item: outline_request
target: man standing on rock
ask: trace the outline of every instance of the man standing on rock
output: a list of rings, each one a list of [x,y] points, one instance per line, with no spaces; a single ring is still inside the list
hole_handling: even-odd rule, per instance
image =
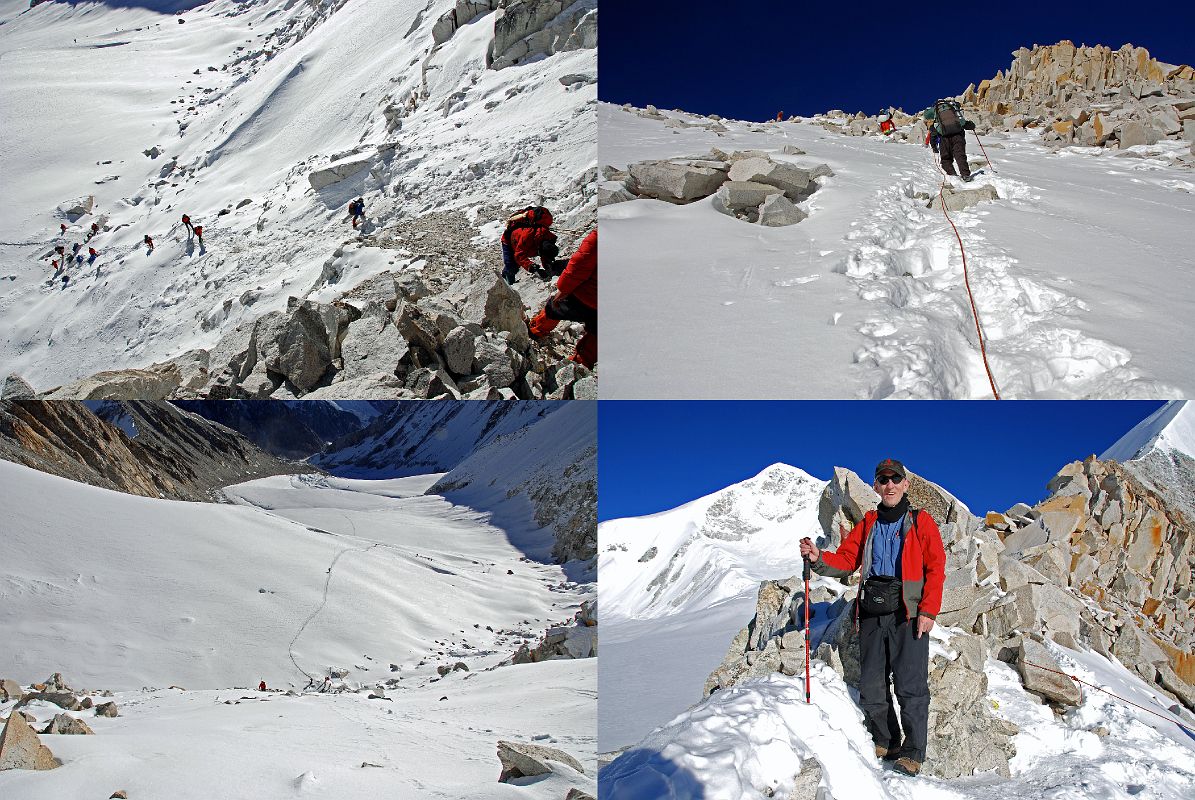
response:
[[[855,526],[834,552],[821,551],[806,537],[800,541],[801,556],[811,560],[814,572],[843,579],[862,568],[863,584],[854,610],[860,649],[859,701],[879,759],[894,760],[897,771],[916,776],[926,758],[929,701],[928,674],[929,633],[941,606],[945,573],[945,554],[938,527],[928,512],[910,507],[906,494],[910,484],[902,462],[887,458],[877,465],[873,487],[880,496],[880,505]],[[900,705],[899,724],[888,685],[889,673]]]

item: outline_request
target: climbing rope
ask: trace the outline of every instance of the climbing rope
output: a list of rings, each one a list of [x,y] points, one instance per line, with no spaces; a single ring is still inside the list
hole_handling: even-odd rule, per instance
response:
[[[981,356],[993,395],[996,400],[1001,400],[987,356],[985,339],[979,317],[975,300],[969,282],[969,275],[965,251],[961,237],[957,228],[947,211],[944,190],[947,184],[945,171],[942,167],[939,158],[933,158],[934,162],[942,176],[939,191],[939,199],[943,213],[954,231],[959,244],[961,253],[965,285],[973,314]]]
[[[1065,676],[1080,684],[1085,685],[1109,695],[1117,700],[1152,714],[1174,724],[1190,733],[1195,734],[1195,729],[1177,720],[1136,703],[1120,696],[1104,688],[1086,681],[1077,676],[1031,662],[1022,659],[1021,663],[1046,671]]]
[[[976,131],[972,128],[972,132],[984,156],[990,171],[994,174],[997,172],[991,162],[989,157],[987,155],[986,150],[983,146],[981,141]]]

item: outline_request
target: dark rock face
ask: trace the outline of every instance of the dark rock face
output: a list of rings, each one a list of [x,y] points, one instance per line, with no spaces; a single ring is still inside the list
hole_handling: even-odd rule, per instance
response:
[[[176,406],[233,429],[267,452],[281,458],[302,459],[322,451],[326,444],[362,428],[363,424],[356,415],[340,410],[333,403],[322,401],[277,401],[255,400],[226,401],[204,400],[182,400],[173,402]]]
[[[183,500],[211,500],[212,491],[222,486],[271,475],[310,471],[310,467],[281,460],[267,454],[233,431],[163,402],[134,401],[93,403],[94,410],[82,401],[0,401],[0,458],[73,480],[132,494]]]

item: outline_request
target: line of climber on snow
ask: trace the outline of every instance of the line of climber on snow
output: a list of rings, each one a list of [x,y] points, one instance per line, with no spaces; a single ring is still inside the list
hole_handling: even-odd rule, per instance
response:
[[[502,276],[511,286],[516,282],[520,270],[536,275],[549,285],[552,278],[558,276],[554,293],[528,325],[531,339],[540,341],[548,336],[561,321],[581,322],[585,329],[570,359],[590,369],[597,363],[598,347],[597,233],[596,229],[587,234],[570,259],[560,259],[556,233],[550,229],[554,221],[550,210],[542,206],[528,206],[509,217],[500,239],[504,266]],[[535,265],[538,257],[540,266]]]
[[[61,277],[63,290],[68,286],[71,278],[68,269],[73,265],[80,269],[85,261],[89,267],[93,265],[99,257],[99,253],[94,246],[88,246],[86,259],[81,252],[85,244],[90,242],[100,229],[98,223],[92,223],[89,231],[82,242],[75,242],[71,247],[71,255],[67,257],[65,244],[60,244],[55,246],[49,256],[53,273],[50,281]],[[60,223],[60,235],[65,240],[68,235],[68,226],[64,223]]]

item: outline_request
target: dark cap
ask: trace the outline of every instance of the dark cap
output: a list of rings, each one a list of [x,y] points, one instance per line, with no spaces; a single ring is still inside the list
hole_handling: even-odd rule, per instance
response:
[[[884,459],[876,466],[875,475],[877,478],[883,472],[890,472],[899,476],[902,480],[907,477],[905,469],[901,462],[893,459]]]

